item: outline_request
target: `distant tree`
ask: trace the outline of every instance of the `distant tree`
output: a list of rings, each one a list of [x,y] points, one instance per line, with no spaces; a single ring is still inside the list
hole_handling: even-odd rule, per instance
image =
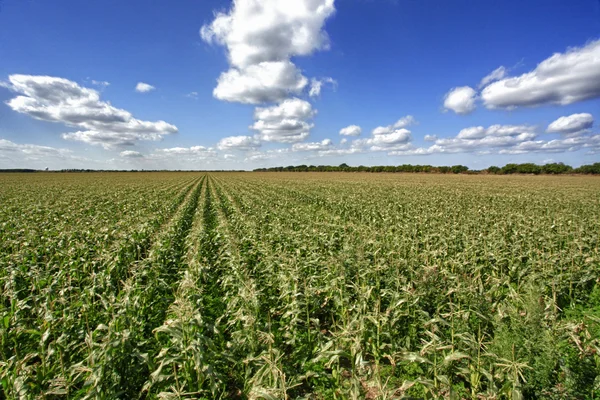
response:
[[[381,165],[368,167],[363,165],[356,167],[348,166],[345,162],[338,166],[316,165],[304,165],[282,167],[260,168],[253,170],[259,172],[280,172],[284,171],[303,172],[307,171],[328,172],[342,171],[347,172],[371,172],[375,173],[384,172],[392,173],[396,172],[413,173],[421,172],[432,173],[476,174],[484,172],[491,174],[512,174],[516,173],[525,174],[563,174],[567,173],[584,174],[600,174],[600,163],[596,163],[589,165],[584,165],[578,168],[574,169],[570,166],[562,163],[551,163],[540,166],[533,163],[524,163],[520,164],[512,163],[507,164],[501,168],[496,166],[491,166],[485,170],[471,170],[467,167],[462,165],[444,166],[418,165],[404,164],[396,166],[385,166]],[[59,172],[104,172],[87,169],[64,169]],[[14,169],[16,170],[3,170],[9,172],[37,172],[33,170]],[[138,172],[135,169],[128,172]],[[111,171],[114,172],[126,172],[128,171]]]
[[[551,164],[546,164],[541,167],[541,169],[542,173],[547,174],[562,174],[571,172],[574,169],[570,166],[566,165],[562,163],[549,163]]]
[[[575,170],[576,173],[587,174],[600,174],[600,161],[599,163],[595,163],[590,165],[583,165]]]
[[[467,171],[468,171],[469,168],[465,166],[461,165],[455,165],[451,167],[451,172],[455,174],[463,173]]]
[[[518,169],[518,164],[512,163],[507,164],[501,168],[501,173],[504,174],[512,174],[517,173]]]
[[[538,174],[542,172],[541,167],[535,164],[531,163],[525,163],[521,164],[516,165],[516,172],[522,174]]]

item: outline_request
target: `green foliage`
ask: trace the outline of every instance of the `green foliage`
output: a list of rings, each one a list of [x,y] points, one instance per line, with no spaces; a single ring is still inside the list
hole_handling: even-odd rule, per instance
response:
[[[594,177],[466,176],[466,167],[399,166],[351,167],[343,164],[330,170],[385,172],[442,172],[447,175],[296,174],[300,170],[328,170],[313,166],[286,167],[289,173],[13,174],[0,175],[0,398],[93,399],[362,399],[595,399],[600,397],[600,232],[599,183]],[[572,171],[562,164],[513,164],[487,173],[558,174]]]
[[[531,163],[515,164],[515,163],[508,164],[503,167],[491,166],[482,171],[471,171],[468,167],[461,165],[447,166],[413,165],[406,164],[397,166],[374,166],[368,167],[364,166],[352,167],[344,163],[337,166],[316,166],[312,165],[308,166],[304,165],[281,167],[263,168],[255,169],[255,172],[368,172],[379,173],[383,172],[390,173],[434,173],[475,174],[483,172],[491,174],[531,174],[535,175],[544,174],[552,175],[567,174],[600,174],[600,163],[596,163],[591,165],[584,165],[575,169],[568,165],[561,163],[551,163],[542,165],[538,165]]]

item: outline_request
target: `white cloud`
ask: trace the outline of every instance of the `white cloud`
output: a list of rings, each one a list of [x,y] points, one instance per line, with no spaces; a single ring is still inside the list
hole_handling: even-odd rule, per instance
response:
[[[4,139],[0,139],[0,153],[7,153],[16,154],[27,159],[36,159],[42,156],[49,157],[64,158],[72,156],[72,150],[29,144],[18,144]]]
[[[340,145],[341,144],[343,145],[347,143],[348,139],[344,138],[340,141]]]
[[[504,66],[500,66],[482,79],[478,87],[480,89],[492,82],[500,80],[504,78],[507,74],[507,70]]]
[[[311,104],[303,100],[295,98],[286,100],[275,106],[265,108],[257,107],[254,114],[255,122],[250,128],[258,132],[261,140],[269,142],[292,143],[296,143],[302,141],[308,137],[313,124],[308,122],[317,113],[312,108]]]
[[[76,155],[69,149],[59,148],[30,144],[18,144],[8,140],[0,139],[0,167],[5,168],[38,168],[42,169],[47,167],[56,168],[70,168],[75,167],[79,168],[84,164],[87,168],[96,166],[95,161]]]
[[[393,126],[380,126],[373,129],[372,134],[373,135],[382,135],[391,133],[394,129]]]
[[[538,153],[558,153],[574,151],[586,148],[592,153],[600,151],[600,135],[593,136],[584,136],[571,138],[550,140],[550,141],[541,140],[533,141],[526,141],[510,148],[501,150],[499,154],[522,154],[535,152]]]
[[[408,115],[401,118],[395,123],[391,125],[387,126],[380,126],[373,129],[372,134],[375,135],[386,135],[390,134],[399,129],[402,129],[417,123],[416,119],[412,115]]]
[[[276,121],[283,119],[308,119],[313,117],[317,113],[312,108],[312,106],[309,102],[296,98],[283,101],[279,105],[265,108],[257,107],[254,114],[255,120]]]
[[[513,146],[525,141],[529,141],[536,137],[535,127],[527,125],[493,125],[487,128],[481,126],[466,128],[460,131],[458,135],[454,138],[445,138],[436,140],[430,150],[433,152],[465,152],[480,151],[486,149],[503,148]]]
[[[331,148],[333,149],[319,151],[318,154],[320,156],[339,156],[357,154],[364,153],[365,151],[363,148],[359,147],[352,147],[348,148]]]
[[[297,143],[292,146],[292,151],[318,151],[327,150],[332,147],[332,141],[329,139],[324,139],[323,141],[319,142],[301,143]]]
[[[334,146],[331,140],[327,139],[321,142],[307,143],[299,143],[292,146],[292,151],[301,151],[312,152],[319,156],[339,156],[372,152],[385,152],[390,156],[403,156],[428,155],[444,153],[449,154],[467,153],[479,155],[500,154],[553,153],[582,150],[587,150],[588,154],[595,154],[600,153],[600,135],[575,137],[549,141],[545,140],[537,140],[537,127],[530,125],[504,125],[496,124],[488,127],[477,126],[462,129],[455,137],[439,138],[435,135],[426,135],[424,139],[433,143],[428,147],[415,147],[412,143],[411,132],[405,128],[393,129],[393,126],[376,128],[370,138],[360,139],[355,139],[350,142],[343,140],[339,146]],[[271,153],[266,154],[262,153],[256,156],[265,159],[277,158]]]
[[[486,107],[490,109],[499,108],[512,108],[526,106],[537,106],[545,104],[555,104],[564,105],[600,96],[600,40],[596,40],[582,47],[569,49],[564,53],[556,53],[542,62],[532,71],[516,77],[505,78],[490,84],[483,89],[481,96]]]
[[[62,134],[64,139],[80,141],[109,148],[116,146],[132,145],[141,140],[149,140],[156,141],[167,135],[177,133],[177,127],[162,121],[151,122],[135,119],[130,113],[125,110],[114,107],[109,102],[101,101],[99,93],[92,89],[82,87],[68,79],[46,76],[10,75],[9,79],[11,90],[21,95],[8,101],[7,105],[16,112],[26,114],[36,119],[53,122],[58,122],[81,130],[75,132]]]
[[[260,141],[256,138],[252,136],[231,136],[223,138],[218,142],[217,147],[221,150],[253,150],[260,146]]]
[[[146,93],[152,91],[156,89],[155,87],[149,84],[142,82],[138,82],[135,88],[135,91],[141,93]]]
[[[370,146],[372,151],[382,151],[393,149],[406,145],[411,139],[411,132],[408,130],[403,128],[401,129],[397,129],[393,131],[385,133],[377,133],[373,132],[373,138],[365,139],[363,143]],[[362,143],[357,140],[356,143]]]
[[[549,133],[558,133],[571,136],[579,135],[588,131],[593,126],[594,120],[592,115],[588,113],[579,113],[561,117],[551,123],[546,130]]]
[[[412,148],[408,144],[405,149],[395,149],[387,154],[392,155],[426,155],[440,153],[472,153],[481,155],[490,154],[556,153],[586,149],[589,153],[594,154],[600,151],[600,135],[584,136],[553,140],[536,140],[536,127],[528,125],[493,125],[487,128],[480,126],[462,129],[456,137],[436,139],[433,145],[428,147]]]
[[[194,92],[191,92],[185,95],[185,97],[191,98],[193,99],[197,99],[198,97],[198,92],[192,91]]]
[[[345,136],[358,136],[361,134],[362,130],[360,126],[356,125],[351,125],[341,129],[339,132],[340,135]]]
[[[308,85],[308,79],[304,77],[291,61],[266,61],[241,69],[233,68],[226,72],[222,73],[218,80],[218,84],[213,93],[214,97],[221,100],[251,104],[280,101],[286,98],[291,94],[299,94]]]
[[[466,140],[479,139],[485,137],[486,133],[486,129],[482,126],[479,126],[475,127],[471,127],[462,129],[457,136],[458,139],[468,139]]]
[[[487,136],[516,136],[525,133],[533,133],[537,130],[535,126],[527,125],[501,125],[497,124],[491,126],[487,128]]]
[[[309,96],[312,97],[319,97],[323,86],[326,84],[331,84],[334,89],[335,89],[337,85],[337,81],[332,78],[328,77],[321,79],[312,78],[311,80],[311,84],[309,92]]]
[[[217,152],[213,148],[201,146],[194,146],[190,147],[180,147],[156,149],[151,155],[151,158],[157,159],[172,158],[176,158],[179,160],[200,160],[217,157]]]
[[[110,85],[110,83],[106,81],[103,81],[91,80],[91,83],[94,85],[99,86],[104,88]]]
[[[447,110],[451,110],[458,114],[463,115],[471,113],[475,108],[475,102],[477,95],[474,89],[468,86],[461,87],[452,88],[445,96],[444,101],[444,108]]]
[[[128,150],[120,152],[120,157],[127,158],[142,158],[144,157],[142,153],[135,151]]]
[[[404,156],[413,155],[411,156],[418,155],[429,155],[435,153],[435,151],[433,150],[435,146],[431,146],[430,148],[416,148],[407,146],[407,148],[403,150],[398,150],[392,151],[387,154],[390,156]]]
[[[256,121],[251,128],[259,132],[262,140],[268,142],[291,143],[299,142],[304,140],[308,137],[313,125],[304,121],[284,119],[284,120],[268,122],[264,121]]]
[[[334,0],[297,0],[292,3],[286,0],[234,0],[232,8],[226,13],[218,13],[211,24],[203,26],[201,30],[201,35],[204,40],[210,43],[216,43],[226,46],[230,62],[234,67],[243,68],[265,61],[273,61],[286,60],[294,56],[306,56],[317,50],[327,49],[329,44],[328,35],[322,30],[325,20],[335,12]]]
[[[412,125],[417,124],[417,120],[411,115],[407,115],[407,116],[401,118],[392,126],[397,129],[400,128],[405,128]]]
[[[280,149],[274,149],[262,152],[256,151],[248,153],[245,159],[246,162],[250,161],[251,162],[269,160],[279,158],[284,154],[290,153],[290,148],[282,148]]]
[[[213,93],[218,99],[248,103],[257,103],[282,100],[290,93],[297,94],[308,84],[308,80],[304,77],[291,61],[291,57],[311,55],[314,51],[328,49],[329,43],[328,37],[323,28],[326,19],[335,13],[334,0],[296,0],[292,2],[285,0],[234,0],[232,7],[226,12],[217,13],[213,22],[201,28],[200,33],[204,41],[225,46],[231,68],[219,78],[217,87]],[[312,92],[319,91],[320,87]]]
[[[493,125],[487,128],[479,126],[462,129],[457,136],[458,139],[465,139],[467,140],[480,139],[491,136],[501,137],[502,136],[514,136],[523,133],[531,133],[535,132],[535,127],[527,125]]]
[[[367,148],[371,151],[390,151],[402,149],[406,149],[412,139],[411,131],[404,128],[417,123],[416,119],[410,115],[401,118],[394,124],[386,126],[379,126],[372,130],[371,138],[356,139],[351,142],[351,149],[332,149],[329,154],[351,154],[359,152],[364,152]],[[356,129],[348,129],[358,126],[350,126],[345,129],[351,132]]]
[[[371,138],[352,140],[351,148],[363,150],[368,148],[372,151],[389,151],[406,148],[404,147],[412,140],[411,132],[405,128],[393,130],[389,130],[385,127],[380,127],[373,130]]]

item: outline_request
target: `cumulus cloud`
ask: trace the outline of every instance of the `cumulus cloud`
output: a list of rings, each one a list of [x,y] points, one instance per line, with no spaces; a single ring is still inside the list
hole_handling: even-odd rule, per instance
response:
[[[0,153],[8,153],[16,155],[19,157],[25,157],[25,159],[36,159],[39,157],[48,157],[63,158],[72,157],[72,151],[67,149],[58,148],[28,144],[18,144],[8,140],[0,139]]]
[[[373,135],[386,135],[390,134],[399,129],[403,129],[409,126],[417,123],[416,119],[412,115],[408,115],[401,118],[395,123],[391,125],[385,126],[379,126],[375,128],[372,132]]]
[[[157,149],[151,154],[151,158],[158,159],[163,158],[174,158],[188,160],[200,160],[204,159],[213,158],[217,156],[217,152],[213,148],[209,147],[199,146],[194,146],[190,147],[181,147],[167,148]]]
[[[128,150],[120,152],[120,157],[125,158],[135,159],[136,158],[142,158],[144,157],[142,153],[135,151]]]
[[[546,130],[549,133],[558,133],[571,136],[576,136],[586,132],[593,126],[594,120],[592,115],[588,113],[579,113],[561,117],[551,123]]]
[[[465,140],[480,139],[493,136],[495,137],[510,136],[515,136],[524,133],[535,133],[535,127],[528,125],[493,125],[487,128],[481,126],[465,128],[461,130],[457,136],[458,139],[467,139]]]
[[[329,45],[327,33],[322,30],[325,20],[333,14],[335,10],[333,0],[296,0],[292,6],[287,0],[265,0],[260,2],[253,0],[234,0],[233,6],[228,13],[218,13],[212,23],[201,28],[201,35],[204,40],[210,43],[216,43],[226,46],[230,62],[234,67],[242,68],[265,61],[272,61],[289,59],[293,56],[303,56],[311,54],[315,50],[327,49]]]
[[[246,162],[251,162],[269,160],[279,158],[283,155],[290,152],[290,148],[283,148],[279,149],[273,149],[261,152],[259,151],[255,151],[248,153],[245,159]]]
[[[536,152],[537,153],[558,153],[574,151],[582,149],[588,149],[590,153],[597,153],[600,149],[600,135],[596,135],[587,137],[586,136],[562,139],[558,139],[547,141],[543,140],[531,141],[526,141],[510,148],[501,150],[499,154],[520,154]]]
[[[135,91],[141,93],[146,93],[155,90],[155,87],[147,83],[142,82],[138,82],[135,88]]]
[[[394,124],[386,126],[379,126],[372,130],[371,137],[363,139],[356,139],[351,142],[350,149],[337,149],[339,154],[350,154],[358,152],[363,152],[368,149],[371,151],[391,151],[399,149],[405,149],[412,139],[411,131],[404,127],[417,123],[416,119],[410,115],[401,118]],[[352,126],[343,129],[354,127]]]
[[[428,147],[412,148],[408,146],[404,149],[395,149],[387,154],[392,155],[425,155],[443,153],[507,154],[542,153],[554,153],[586,149],[590,153],[600,152],[600,135],[584,136],[553,140],[537,140],[536,127],[529,125],[493,125],[486,128],[481,126],[471,127],[463,129],[454,137],[436,139],[432,145]]]
[[[376,133],[377,129],[373,131],[373,138],[366,139],[362,142],[356,141],[357,144],[364,144],[370,146],[372,151],[391,150],[406,145],[411,139],[411,133],[408,129],[400,128],[402,129],[397,129],[390,132],[380,133]]]
[[[321,151],[330,149],[332,146],[332,141],[329,139],[324,139],[323,141],[319,142],[297,143],[292,146],[292,151]]]
[[[327,78],[320,79],[312,78],[309,92],[309,96],[312,97],[319,97],[323,86],[326,84],[330,84],[334,89],[337,85],[337,81],[330,77],[325,77]]]
[[[319,151],[318,154],[320,156],[340,156],[356,154],[360,154],[365,152],[365,149],[359,146],[354,146],[356,147],[344,148],[333,148]]]
[[[493,125],[487,128],[480,126],[471,127],[463,129],[454,137],[448,138],[439,138],[435,140],[433,145],[428,148],[419,148],[411,150],[411,154],[422,155],[437,153],[452,153],[479,152],[496,150],[513,146],[523,142],[536,138],[535,127],[528,125]]]
[[[417,120],[411,115],[407,115],[407,116],[400,118],[393,126],[393,128],[405,128],[412,125],[417,124]]]
[[[584,135],[553,140],[539,140],[536,126],[523,124],[519,125],[504,125],[497,124],[486,127],[475,126],[462,129],[453,137],[440,138],[435,135],[426,135],[423,139],[433,143],[427,147],[415,147],[412,143],[411,132],[406,128],[394,129],[393,125],[375,128],[370,138],[355,139],[350,142],[342,141],[339,146],[334,146],[330,140],[313,143],[302,143],[292,146],[292,151],[309,151],[319,156],[339,156],[371,152],[385,152],[391,156],[409,156],[420,155],[469,153],[478,155],[493,154],[554,153],[571,151],[584,150],[589,154],[600,154],[600,135]]]
[[[75,155],[72,151],[68,149],[51,147],[32,144],[20,144],[4,139],[0,139],[0,165],[4,168],[44,168],[48,167],[55,168],[70,168],[74,167],[81,168],[82,164],[88,167],[96,165],[94,160]]]
[[[309,82],[290,61],[293,56],[307,56],[318,50],[329,49],[329,39],[323,28],[325,22],[335,11],[334,0],[295,0],[293,4],[286,0],[266,0],[258,2],[254,0],[234,0],[232,7],[226,12],[219,12],[211,23],[203,26],[199,32],[205,42],[225,46],[231,68],[222,74],[213,93],[219,99],[253,104],[271,101],[281,101],[291,93],[299,93]],[[321,90],[319,86],[313,93]]]
[[[136,119],[128,111],[114,107],[109,102],[101,101],[99,93],[95,90],[83,87],[72,81],[62,78],[46,76],[9,75],[10,89],[20,95],[8,101],[7,105],[14,111],[25,114],[39,120],[62,123],[70,127],[78,128],[79,131],[62,134],[63,139],[81,141],[106,148],[117,146],[132,145],[141,140],[149,140],[156,141],[167,135],[177,133],[177,127],[164,121],[149,122]]]
[[[537,106],[547,104],[555,104],[564,105],[600,96],[600,39],[581,47],[572,48],[563,53],[556,53],[539,64],[534,70],[516,77],[510,77],[499,80],[486,86],[481,93],[481,97],[486,107],[490,109],[501,108],[511,108],[527,106]]]
[[[464,86],[462,87],[457,87],[452,89],[445,95],[444,102],[444,108],[447,110],[451,110],[458,114],[463,115],[471,113],[476,108],[475,103],[477,96],[476,90],[468,86]]]
[[[503,79],[507,74],[507,70],[504,66],[500,66],[482,79],[478,87],[480,89],[484,87],[490,83],[496,81]]]
[[[221,74],[218,80],[218,85],[213,91],[214,97],[221,100],[249,104],[280,101],[292,94],[299,94],[308,85],[308,79],[304,77],[291,61],[265,61],[248,67],[242,70],[232,69]]]
[[[245,136],[234,136],[226,137],[222,139],[218,142],[217,147],[221,150],[253,150],[260,146],[260,141],[256,138],[252,136]]]
[[[258,132],[260,139],[267,142],[296,143],[304,140],[308,137],[313,126],[313,124],[307,121],[313,118],[316,113],[312,108],[311,104],[303,100],[296,98],[286,100],[275,106],[263,108],[257,107],[254,114],[255,122],[250,128]]]
[[[457,138],[462,139],[478,139],[483,138],[486,134],[486,129],[482,126],[478,126],[476,127],[471,127],[462,129],[457,136]]]
[[[340,135],[345,136],[358,136],[361,134],[362,130],[360,126],[356,125],[351,125],[341,129],[339,132]]]

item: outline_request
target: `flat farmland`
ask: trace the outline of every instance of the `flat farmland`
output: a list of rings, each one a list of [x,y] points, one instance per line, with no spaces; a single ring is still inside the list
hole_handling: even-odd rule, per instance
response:
[[[505,176],[339,173],[139,173],[62,173],[0,174],[0,399],[400,399],[406,397],[437,399],[600,399],[600,179],[592,177]]]

